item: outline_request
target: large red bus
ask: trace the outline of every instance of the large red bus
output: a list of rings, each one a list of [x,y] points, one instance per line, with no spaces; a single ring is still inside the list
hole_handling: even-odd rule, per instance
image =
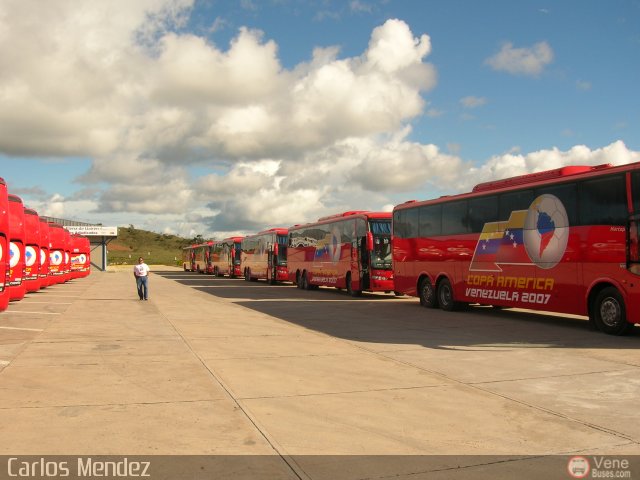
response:
[[[0,311],[4,311],[8,307],[9,301],[9,290],[10,254],[9,247],[10,241],[9,218],[9,205],[7,185],[4,179],[0,178]]]
[[[245,281],[263,279],[274,285],[278,281],[288,281],[287,258],[288,230],[284,228],[273,228],[261,232],[257,234],[244,237],[241,243],[242,253],[241,263],[243,270]]]
[[[78,234],[72,234],[71,237],[70,260],[71,266],[71,278],[80,278],[88,276],[90,273],[90,240],[85,236]]]
[[[294,226],[289,229],[288,267],[290,279],[300,288],[308,289],[320,286],[328,286],[346,289],[353,296],[360,295],[362,291],[395,291],[391,260],[391,212],[350,211],[340,214],[321,218],[315,223]]]
[[[207,242],[209,243],[198,244],[191,247],[193,251],[193,267],[192,271],[195,271],[199,273],[211,273],[210,251],[210,247],[212,244],[212,242]]]
[[[26,289],[24,281],[25,261],[25,239],[26,235],[24,207],[21,198],[15,195],[8,194],[9,206],[9,228],[10,238],[9,253],[10,257],[9,274],[8,279],[10,300],[20,300],[25,297]]]
[[[40,248],[40,218],[35,210],[28,208],[24,208],[25,228],[25,268],[23,281],[27,292],[34,292],[39,290],[41,285],[40,274],[40,265],[41,261]]]
[[[65,254],[67,250],[65,230],[62,225],[54,222],[49,222],[49,230],[50,248],[49,252],[50,256],[49,275],[50,275],[49,286],[65,282],[66,266]]]
[[[48,222],[44,217],[40,217],[40,268],[39,272],[40,282],[40,288],[46,288],[51,282],[51,278],[49,274],[50,258],[49,252],[50,248],[50,228]]]
[[[220,241],[214,241],[210,248],[210,257],[212,272],[215,276],[221,276],[225,275],[234,278],[242,276],[241,261],[241,248],[242,236],[233,236]]]
[[[196,245],[191,245],[183,248],[183,267],[184,271],[195,271],[196,268],[195,263],[195,249]]]
[[[600,331],[617,335],[626,334],[640,319],[640,169],[640,163],[616,167],[608,165],[568,167],[481,184],[468,193],[420,202],[409,202],[395,207],[393,214],[393,256],[396,290],[419,297],[423,306],[448,310],[469,303],[524,308],[587,316]]]

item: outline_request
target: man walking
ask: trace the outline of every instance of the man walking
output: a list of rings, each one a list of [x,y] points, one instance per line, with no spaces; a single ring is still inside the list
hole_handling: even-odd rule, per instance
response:
[[[134,266],[134,275],[136,279],[137,290],[140,300],[148,300],[148,277],[150,270],[149,266],[145,263],[143,257],[138,258],[138,264]]]

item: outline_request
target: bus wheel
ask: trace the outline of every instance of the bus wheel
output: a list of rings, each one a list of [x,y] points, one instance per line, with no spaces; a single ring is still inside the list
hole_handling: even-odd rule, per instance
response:
[[[347,292],[350,296],[355,297],[357,297],[361,295],[362,291],[360,290],[354,290],[352,284],[351,278],[351,274],[349,273],[348,272],[346,279],[346,284]]]
[[[296,274],[296,281],[295,279],[296,286],[298,289],[302,289],[302,282],[301,275],[299,271],[297,271]]]
[[[245,269],[244,274],[244,280],[246,281],[250,281],[251,278],[250,274],[250,270],[249,269]]]
[[[447,311],[451,311],[455,310],[456,306],[454,300],[452,287],[448,279],[444,278],[438,283],[437,292],[437,298],[439,305],[441,309]]]
[[[304,290],[309,290],[309,284],[307,274],[307,272],[303,272],[302,276],[301,287]]]
[[[420,284],[419,292],[420,304],[425,307],[430,308],[437,308],[438,304],[436,293],[429,279],[425,278]]]
[[[592,311],[593,318],[594,322],[599,330],[605,333],[613,335],[626,335],[631,329],[633,325],[626,321],[626,309],[622,297],[617,289],[613,287],[609,287],[604,289],[596,296]]]

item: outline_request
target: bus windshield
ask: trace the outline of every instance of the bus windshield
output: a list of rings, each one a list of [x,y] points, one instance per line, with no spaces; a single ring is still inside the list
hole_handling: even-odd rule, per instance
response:
[[[234,251],[235,249],[234,258],[234,265],[240,265],[241,261],[242,247],[240,242],[235,242],[234,245]]]
[[[287,255],[288,235],[277,235],[278,250],[277,261],[277,266],[287,266]]]
[[[371,258],[371,269],[379,269],[390,270],[392,266],[391,233],[391,220],[377,220],[370,222],[370,228],[373,235],[373,250]]]

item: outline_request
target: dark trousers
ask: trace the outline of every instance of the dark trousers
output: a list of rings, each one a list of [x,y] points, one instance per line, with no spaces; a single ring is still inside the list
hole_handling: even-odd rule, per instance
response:
[[[145,301],[148,297],[148,277],[146,276],[138,276],[137,278],[136,276],[136,281],[138,293],[140,299],[145,299]]]

